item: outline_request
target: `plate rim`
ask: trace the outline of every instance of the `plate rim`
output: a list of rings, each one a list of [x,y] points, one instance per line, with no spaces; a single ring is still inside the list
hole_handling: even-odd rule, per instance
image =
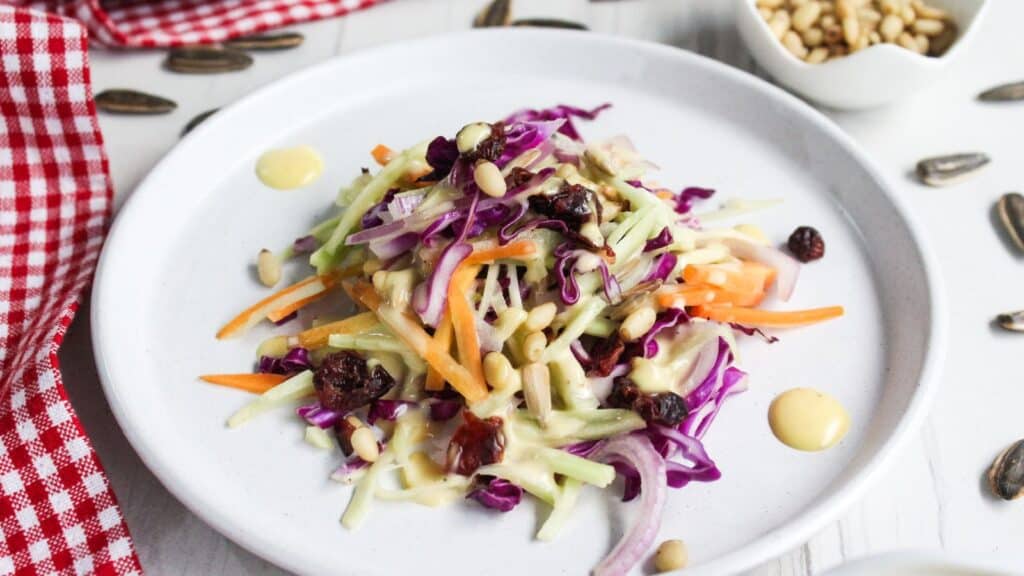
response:
[[[892,463],[923,424],[933,402],[944,362],[947,339],[946,299],[938,262],[916,217],[866,152],[830,118],[790,93],[750,73],[705,56],[670,45],[600,33],[565,30],[527,29],[479,29],[437,34],[375,46],[336,56],[278,78],[228,105],[169,150],[135,188],[116,215],[105,241],[95,274],[90,304],[93,352],[102,389],[118,425],[141,460],[167,490],[192,513],[239,546],[283,569],[304,574],[310,567],[294,554],[281,553],[259,541],[261,537],[244,532],[229,515],[222,515],[203,505],[202,495],[191,490],[172,464],[159,456],[159,448],[119,400],[118,387],[106,356],[105,322],[100,313],[100,304],[117,284],[106,271],[112,256],[125,241],[120,234],[126,220],[142,210],[153,182],[190,142],[196,141],[246,104],[328,69],[341,60],[372,59],[386,53],[428,49],[433,44],[448,42],[471,42],[476,38],[499,37],[514,38],[543,37],[558,42],[591,42],[611,44],[630,51],[671,57],[735,81],[813,123],[850,155],[879,185],[881,194],[896,208],[897,214],[904,222],[920,259],[930,299],[930,328],[917,384],[902,417],[865,466],[842,487],[819,498],[777,530],[759,536],[747,544],[685,571],[692,576],[732,573],[748,569],[799,546],[854,504]]]

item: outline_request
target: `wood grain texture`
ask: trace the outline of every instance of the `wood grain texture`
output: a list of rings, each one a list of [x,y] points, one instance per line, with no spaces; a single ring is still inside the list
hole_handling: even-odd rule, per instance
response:
[[[928,424],[853,509],[798,548],[749,572],[758,576],[810,576],[849,559],[888,550],[910,548],[945,549],[975,557],[1000,558],[1024,571],[1019,549],[1024,527],[1024,506],[995,501],[985,493],[983,475],[988,463],[1004,446],[1024,435],[1018,408],[1024,400],[1020,369],[1024,340],[992,329],[989,323],[998,312],[1024,307],[1024,263],[1010,252],[993,227],[992,207],[1001,193],[1020,186],[1020,126],[1024,124],[1024,106],[996,107],[978,104],[973,97],[988,86],[1024,78],[1024,60],[1006,55],[1024,53],[1024,39],[1015,29],[1024,16],[1023,2],[993,0],[989,16],[970,51],[938,84],[898,104],[880,110],[857,113],[827,112],[868,151],[918,218],[941,261],[950,308],[950,347],[945,374]],[[132,86],[172,98],[180,104],[176,111],[156,119],[101,117],[120,205],[161,156],[177,143],[181,127],[198,112],[227,104],[284,75],[342,53],[419,36],[466,29],[484,0],[396,0],[344,18],[296,27],[307,37],[301,48],[259,55],[251,68],[240,74],[182,78],[160,69],[160,53],[91,53],[96,91],[132,80]],[[87,305],[82,308],[59,354],[68,391],[109,473],[145,567],[152,574],[280,574],[279,570],[221,537],[181,505],[144,466],[115,423],[100,389],[92,357]],[[648,39],[694,51],[760,75],[732,27],[732,3],[724,0],[625,0],[614,2],[517,0],[514,17],[555,17],[583,22],[594,31]],[[994,158],[993,165],[967,184],[940,190],[924,189],[906,176],[919,158],[965,150],[984,150]]]

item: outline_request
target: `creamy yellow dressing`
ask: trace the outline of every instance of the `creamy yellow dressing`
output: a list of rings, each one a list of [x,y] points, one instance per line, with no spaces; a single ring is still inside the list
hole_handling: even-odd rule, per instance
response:
[[[770,405],[768,417],[772,433],[784,444],[795,449],[805,451],[821,451],[832,447],[842,439],[849,429],[850,419],[846,410],[837,400],[822,392],[809,388],[795,388],[778,395]]]
[[[289,148],[283,148],[270,150],[261,155],[256,164],[256,173],[261,182],[272,188],[280,190],[290,190],[305,186],[316,180],[321,174],[323,170],[323,162],[318,152],[310,146],[297,146]]]

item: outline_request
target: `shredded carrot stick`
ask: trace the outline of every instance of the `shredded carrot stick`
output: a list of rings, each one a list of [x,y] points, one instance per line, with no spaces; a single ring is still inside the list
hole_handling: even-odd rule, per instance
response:
[[[714,299],[716,291],[712,288],[700,286],[691,286],[687,285],[668,292],[664,292],[658,295],[658,301],[659,305],[665,308],[694,306],[711,303]]]
[[[381,305],[381,299],[370,283],[364,280],[360,280],[355,282],[343,282],[342,286],[351,299],[362,304],[371,310],[375,310]]]
[[[450,312],[446,310],[442,317],[441,321],[434,334],[434,338],[442,349],[450,352],[453,336],[453,326],[451,321]],[[432,367],[428,367],[424,388],[429,391],[439,391],[444,389],[444,379],[439,372]]]
[[[278,374],[271,374],[260,373],[256,374],[223,374],[203,375],[199,377],[206,382],[247,391],[256,394],[261,394],[288,379],[290,376]]]
[[[371,154],[375,161],[382,166],[386,165],[393,159],[395,154],[393,150],[383,144],[379,144],[372,149]]]
[[[343,320],[333,322],[309,329],[298,334],[297,339],[300,346],[310,349],[320,348],[327,345],[329,336],[333,334],[353,334],[365,331],[380,323],[373,311],[358,314]]]
[[[267,314],[267,318],[273,322],[278,322],[285,318],[294,312],[313,302],[319,300],[328,294],[329,289],[333,286],[327,286],[328,289],[324,291],[286,305]]]
[[[789,311],[771,311],[740,307],[716,306],[707,306],[703,305],[698,307],[693,311],[696,316],[723,323],[736,323],[756,327],[795,327],[824,321],[842,316],[844,312],[843,307],[837,306],[812,309]]]
[[[248,308],[226,324],[217,332],[217,339],[223,339],[236,335],[260,321],[271,312],[291,304],[296,300],[300,300],[321,292],[327,289],[328,285],[333,283],[333,278],[329,276],[311,276],[263,299]]]
[[[471,404],[478,402],[487,396],[487,389],[483,380],[478,380],[465,368],[453,359],[451,355],[414,320],[401,312],[389,306],[380,306],[374,309],[381,321],[412,350],[421,356],[428,364],[439,372],[443,378]]]
[[[683,279],[687,284],[702,285],[708,285],[738,293],[754,294],[763,292],[766,280],[761,268],[752,268],[748,269],[732,267],[721,265],[687,265],[683,272]]]
[[[466,266],[488,263],[501,259],[512,259],[523,260],[533,258],[537,253],[537,248],[536,243],[531,240],[518,240],[506,245],[474,251],[464,260],[461,265]]]
[[[484,382],[484,377],[482,362],[482,355],[472,307],[467,298],[467,293],[480,267],[463,263],[456,269],[448,288],[448,309],[451,315],[451,322],[454,328],[459,360],[468,370],[477,381]]]

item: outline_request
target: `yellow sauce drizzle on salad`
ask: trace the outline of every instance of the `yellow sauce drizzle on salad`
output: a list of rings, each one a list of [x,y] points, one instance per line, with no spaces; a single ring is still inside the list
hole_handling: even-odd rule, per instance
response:
[[[315,181],[321,174],[323,170],[323,161],[318,152],[310,146],[303,146],[270,150],[261,155],[256,164],[256,173],[261,182],[272,188],[280,190],[289,190],[303,187]]]
[[[844,407],[834,398],[822,392],[809,388],[795,388],[778,395],[770,405],[768,417],[772,432],[782,443],[792,448],[803,451],[821,451],[832,447],[844,437],[849,428],[850,418]]]

